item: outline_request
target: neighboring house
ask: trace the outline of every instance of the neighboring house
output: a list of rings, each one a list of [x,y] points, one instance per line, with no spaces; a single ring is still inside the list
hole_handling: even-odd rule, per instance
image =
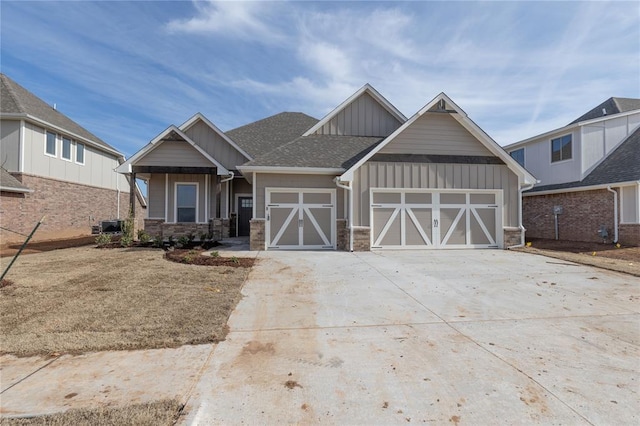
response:
[[[34,240],[52,239],[91,234],[91,227],[100,221],[127,217],[130,203],[130,185],[128,179],[116,172],[115,168],[124,161],[123,155],[5,75],[0,73],[0,165],[2,169],[0,176],[0,237],[2,245],[23,240],[43,215],[47,218],[34,236]],[[140,216],[144,216],[145,201],[140,192],[136,190]]]
[[[523,166],[540,180],[536,186],[523,194],[523,222],[528,238],[554,238],[577,241],[619,242],[625,244],[640,245],[640,99],[610,98],[566,126],[504,147]]]
[[[202,115],[197,114],[179,127],[170,126],[121,166],[119,171],[148,181],[149,207],[144,229],[158,237],[212,231],[218,236],[250,235],[251,249],[318,249],[367,250],[374,248],[502,248],[523,243],[524,233],[520,223],[521,189],[534,182],[534,178],[487,135],[446,94],[440,94],[409,120],[367,83],[320,121],[301,113],[282,113],[224,133]]]

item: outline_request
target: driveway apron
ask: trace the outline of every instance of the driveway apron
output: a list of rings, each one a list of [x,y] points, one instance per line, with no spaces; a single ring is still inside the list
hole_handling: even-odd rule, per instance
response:
[[[485,250],[479,251],[394,251],[359,253],[321,252],[263,252],[243,289],[244,297],[230,318],[230,334],[216,348],[187,405],[184,424],[404,424],[409,423],[468,424],[638,424],[640,361],[639,278],[521,253]]]

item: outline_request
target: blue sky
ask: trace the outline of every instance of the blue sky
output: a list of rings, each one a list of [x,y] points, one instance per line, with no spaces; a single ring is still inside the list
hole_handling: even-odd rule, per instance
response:
[[[178,125],[199,111],[224,131],[284,111],[302,111],[319,119],[368,81],[406,115],[410,116],[443,90],[502,146],[564,125],[611,96],[640,98],[640,2],[216,2],[166,1],[38,2],[1,0],[0,66],[3,72],[125,154],[129,157],[172,123]]]

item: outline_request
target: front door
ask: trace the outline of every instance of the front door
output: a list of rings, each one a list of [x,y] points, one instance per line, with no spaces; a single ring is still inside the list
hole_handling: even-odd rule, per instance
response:
[[[238,223],[237,228],[237,236],[250,236],[250,219],[252,218],[253,202],[252,197],[238,197],[237,218]]]

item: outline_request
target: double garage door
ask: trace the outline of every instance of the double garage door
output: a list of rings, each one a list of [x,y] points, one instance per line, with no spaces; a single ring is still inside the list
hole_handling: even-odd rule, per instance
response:
[[[502,195],[501,191],[461,191],[444,190],[440,191],[407,189],[371,189],[371,216],[372,248],[391,248],[395,249],[408,248],[418,249],[427,248],[499,248],[502,244],[502,228],[501,211]]]
[[[274,189],[266,188],[266,244],[268,249],[336,249],[336,191],[332,189]]]

